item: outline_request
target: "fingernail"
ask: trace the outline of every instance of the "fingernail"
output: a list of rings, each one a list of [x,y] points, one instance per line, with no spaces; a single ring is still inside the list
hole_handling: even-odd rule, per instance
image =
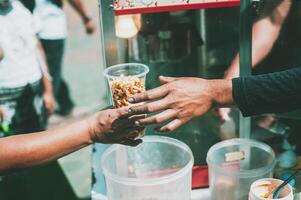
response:
[[[139,121],[135,121],[135,125],[137,126],[141,126],[141,123]]]
[[[157,132],[160,132],[160,128],[162,127],[157,127],[153,129]]]
[[[130,97],[128,100],[129,103],[134,103],[134,101],[135,101],[133,97]]]
[[[129,114],[133,112],[134,111],[130,108],[129,107],[128,112]]]

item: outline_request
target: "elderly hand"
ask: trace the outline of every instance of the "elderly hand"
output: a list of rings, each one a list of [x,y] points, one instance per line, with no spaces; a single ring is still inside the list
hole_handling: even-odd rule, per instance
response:
[[[91,139],[95,142],[99,142],[103,143],[108,144],[118,143],[131,146],[136,146],[143,142],[141,139],[136,139],[144,129],[144,127],[136,125],[135,121],[140,119],[145,116],[131,116],[128,112],[129,108],[127,107],[117,109],[110,109],[102,111],[92,116],[92,120],[87,119],[90,123],[90,133]]]
[[[173,120],[162,127],[158,128],[158,131],[165,132],[173,131],[193,118],[204,114],[215,104],[224,105],[232,103],[232,84],[231,80],[208,80],[197,78],[180,78],[162,77],[161,75],[160,80],[162,86],[136,95],[129,99],[130,103],[137,103],[152,100],[156,100],[156,101],[134,107],[130,109],[130,113],[132,114],[151,113],[164,110],[163,112],[145,119],[138,120],[138,124],[142,126],[153,124],[162,123],[169,120]]]

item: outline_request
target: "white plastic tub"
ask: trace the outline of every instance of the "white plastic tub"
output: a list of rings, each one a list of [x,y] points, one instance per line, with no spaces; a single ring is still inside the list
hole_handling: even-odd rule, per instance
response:
[[[207,155],[207,161],[209,168],[209,178],[211,197],[214,200],[247,200],[251,184],[255,181],[259,179],[272,177],[273,172],[275,165],[275,155],[273,150],[268,145],[254,140],[244,139],[233,139],[221,142],[211,147]],[[230,161],[226,161],[226,157],[234,155],[238,156],[243,155],[244,158]]]
[[[191,196],[191,188],[192,168],[194,160],[190,148],[185,144],[172,138],[156,136],[147,136],[143,138],[143,143],[137,147],[134,148],[121,145],[113,145],[105,151],[102,157],[102,169],[105,177],[107,189],[107,195],[109,200],[190,200]]]

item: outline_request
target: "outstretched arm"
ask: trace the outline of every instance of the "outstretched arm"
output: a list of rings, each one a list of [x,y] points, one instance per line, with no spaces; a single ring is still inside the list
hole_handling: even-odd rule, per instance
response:
[[[197,78],[175,78],[159,77],[163,85],[157,88],[136,95],[128,100],[132,103],[137,103],[145,101],[153,101],[146,104],[137,106],[130,109],[131,114],[149,113],[164,111],[156,115],[137,121],[137,124],[144,125],[157,124],[170,121],[168,124],[158,128],[158,131],[166,132],[175,130],[195,117],[201,116],[214,106],[221,106],[225,107],[234,103],[238,105],[244,116],[275,112],[287,112],[301,107],[301,68],[294,69],[281,72],[262,75],[236,78],[232,80],[208,80]]]
[[[0,174],[17,170],[23,168],[31,166],[43,164],[49,162],[93,143],[93,142],[110,143],[119,143],[132,146],[135,146],[141,143],[141,140],[135,140],[135,138],[143,128],[135,126],[135,118],[130,119],[127,117],[128,113],[128,108],[123,108],[123,109],[102,111],[79,122],[74,123],[64,127],[37,133],[26,134],[22,135],[12,136],[0,139]]]

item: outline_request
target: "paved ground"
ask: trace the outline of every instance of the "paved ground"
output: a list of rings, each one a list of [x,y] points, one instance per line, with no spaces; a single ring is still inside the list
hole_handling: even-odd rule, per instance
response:
[[[51,118],[51,127],[66,123],[82,118],[102,106],[103,102],[105,84],[101,69],[100,62],[101,58],[100,53],[99,30],[92,36],[88,36],[85,34],[83,26],[79,17],[68,5],[65,6],[69,24],[69,35],[67,43],[63,73],[65,78],[69,84],[73,98],[76,104],[76,108],[72,118],[64,119],[55,116]],[[67,176],[76,193],[80,197],[85,197],[90,194],[91,172],[91,149],[89,146],[88,148],[81,150],[62,159],[60,161]],[[97,0],[91,0],[87,1],[83,1],[89,9],[89,13],[92,15],[98,28],[98,5]]]

